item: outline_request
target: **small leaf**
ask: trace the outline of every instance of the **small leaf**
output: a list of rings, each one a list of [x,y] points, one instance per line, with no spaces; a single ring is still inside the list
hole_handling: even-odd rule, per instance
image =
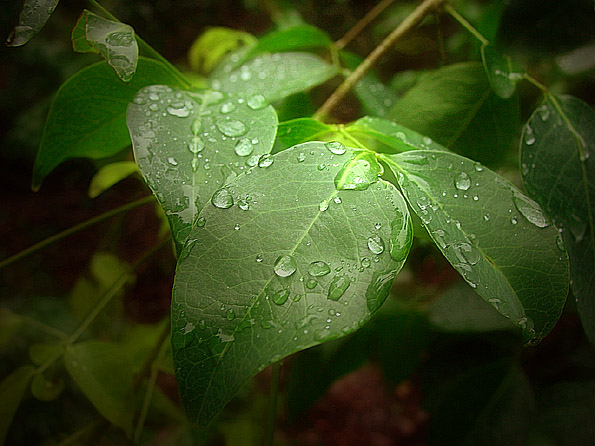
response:
[[[132,373],[132,366],[118,345],[106,342],[96,341],[87,341],[75,344],[67,348],[64,357],[64,362],[66,369],[75,382],[102,416],[115,425],[121,428],[130,435],[134,414],[133,406],[134,402],[132,391],[133,378]]]
[[[394,122],[385,119],[374,117],[366,116],[354,122],[345,126],[345,131],[368,148],[375,148],[378,152],[398,153],[406,151],[418,149],[435,150],[445,150],[445,148],[428,137],[422,135]]]
[[[23,321],[21,317],[13,312],[5,308],[0,308],[0,348],[1,348],[8,344],[14,336],[20,329],[23,325]]]
[[[6,45],[10,47],[15,47],[24,45],[36,34],[42,29],[52,14],[58,3],[58,0],[24,0],[23,7],[19,19],[19,25],[15,26],[13,30],[7,39]]]
[[[60,350],[62,349],[62,345],[57,343],[36,343],[29,346],[28,353],[30,358],[34,364],[40,366],[42,365],[57,355]]]
[[[337,72],[336,68],[317,56],[307,53],[294,52],[290,53],[283,53],[265,54],[250,60],[231,72],[220,75],[212,79],[212,89],[249,96],[259,94],[265,96],[268,101],[274,101],[311,88],[317,85],[321,84],[335,76]]]
[[[521,143],[521,169],[525,186],[530,195],[539,202],[562,230],[562,234],[570,260],[571,289],[578,300],[578,310],[586,333],[591,342],[595,345],[595,167],[595,114],[588,105],[576,98],[569,96],[548,96],[532,115],[524,128]]]
[[[262,95],[243,95],[227,94],[216,91],[189,92],[162,86],[151,86],[141,90],[128,110],[128,124],[132,138],[135,158],[141,172],[154,192],[168,217],[178,249],[189,234],[192,223],[201,208],[229,177],[257,164],[261,156],[269,152],[274,141],[278,117]]]
[[[141,58],[138,64],[136,75],[129,84],[121,83],[112,69],[103,61],[83,69],[67,80],[59,89],[53,101],[47,120],[40,147],[35,162],[33,174],[33,188],[38,190],[43,179],[54,169],[63,162],[72,158],[83,157],[95,159],[105,158],[114,155],[130,144],[130,137],[126,126],[125,115],[128,103],[132,101],[138,90],[144,86],[158,83],[177,85],[178,81],[160,61]]]
[[[61,379],[55,382],[46,379],[42,373],[40,373],[35,375],[32,381],[31,386],[31,391],[33,396],[37,399],[45,402],[55,400],[60,394],[64,388],[64,381]]]
[[[208,29],[195,40],[188,51],[188,60],[191,69],[198,72],[206,73],[210,72],[221,59],[228,53],[244,45],[249,47],[253,46],[257,43],[257,39],[248,33],[224,27],[214,27]]]
[[[78,52],[96,52],[101,54],[124,82],[129,82],[135,74],[138,60],[138,47],[133,28],[125,24],[100,17],[85,9],[73,29],[72,36],[73,49]]]
[[[18,368],[5,378],[0,384],[0,445],[3,445],[8,431],[12,422],[13,417],[19,406],[25,392],[35,372],[35,368],[31,366],[24,366]]]
[[[325,134],[330,133],[335,131],[335,127],[321,122],[312,118],[300,118],[288,121],[279,124],[277,131],[277,138],[285,148],[304,142],[320,139]]]
[[[235,177],[222,189],[233,198],[234,204],[224,209],[207,203],[199,217],[179,258],[172,303],[172,345],[180,391],[189,419],[205,426],[232,397],[247,379],[268,365],[292,353],[345,335],[357,329],[380,307],[387,295],[394,278],[403,265],[411,244],[410,220],[406,204],[394,186],[377,178],[365,190],[336,190],[336,177],[346,164],[359,165],[353,162],[354,157],[367,158],[352,149],[343,148],[343,154],[337,154],[323,143],[313,142],[299,145],[270,157],[269,162]],[[243,201],[251,203],[247,210],[238,204]]]
[[[108,164],[104,166],[93,176],[89,187],[88,194],[90,198],[95,198],[119,182],[131,175],[138,172],[138,165],[133,161],[122,161]]]
[[[430,313],[429,318],[432,324],[438,329],[449,332],[479,332],[501,330],[512,330],[515,328],[513,324],[501,314],[491,305],[482,299],[471,287],[466,284],[462,283],[449,288],[432,307]]]
[[[417,150],[386,157],[410,206],[420,218],[434,241],[447,259],[477,293],[514,324],[522,328],[525,341],[535,343],[545,336],[554,326],[560,315],[566,299],[568,287],[568,259],[563,247],[559,247],[557,230],[543,214],[538,204],[526,197],[513,185],[490,170],[470,160],[448,152]]]
[[[269,33],[260,38],[255,46],[246,54],[245,59],[249,59],[259,54],[268,52],[272,53],[285,52],[318,48],[328,48],[332,45],[332,41],[326,33],[318,28],[311,25],[299,25]]]
[[[501,54],[490,45],[483,45],[481,48],[482,63],[492,89],[500,98],[507,99],[514,95],[516,88],[516,82],[523,78],[523,73],[516,73],[512,71],[511,60],[507,57]]]
[[[502,162],[516,134],[518,123],[518,96],[505,100],[498,98],[493,92],[481,64],[471,63],[462,63],[444,67],[421,77],[417,83],[396,104],[389,116],[398,123],[430,137],[449,149],[486,164]]]

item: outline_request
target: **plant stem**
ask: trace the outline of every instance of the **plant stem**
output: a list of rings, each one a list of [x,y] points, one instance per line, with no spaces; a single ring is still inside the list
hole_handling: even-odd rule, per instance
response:
[[[549,92],[548,88],[527,73],[523,73],[523,79],[527,80],[530,83],[539,89],[545,94],[548,94]]]
[[[395,43],[396,41],[419,24],[427,14],[431,12],[441,5],[445,0],[424,0],[415,10],[388,35],[344,81],[314,114],[314,119],[324,120],[326,117],[353,87]]]
[[[393,0],[382,0],[374,7],[361,19],[341,38],[335,42],[335,48],[338,50],[342,49],[358,35],[362,30],[385,10],[389,6],[395,1]]]
[[[450,14],[454,19],[466,29],[477,39],[484,45],[488,45],[491,43],[478,31],[463,17],[450,5],[446,4],[443,9]]]
[[[167,324],[164,326],[150,352],[137,375],[135,377],[133,384],[133,394],[137,391],[143,378],[147,376],[152,367],[154,362],[160,353],[163,345],[166,340],[170,334],[171,324],[171,320],[168,318]]]
[[[95,225],[112,217],[149,203],[153,202],[154,198],[152,196],[148,196],[135,201],[111,210],[83,222],[45,239],[27,248],[12,256],[0,261],[0,269],[1,269],[49,245],[73,234],[89,227]]]
[[[140,47],[152,58],[158,60],[164,64],[171,72],[186,88],[190,88],[191,85],[178,69],[174,66],[135,32],[134,35]],[[111,20],[118,22],[120,22],[117,17],[116,17],[95,0],[89,0],[89,3],[92,5],[104,15]]]
[[[277,404],[279,388],[279,384],[282,365],[282,361],[272,364],[272,370],[269,393],[269,400],[267,409],[266,432],[265,430],[264,445],[267,446],[273,446],[277,411]]]

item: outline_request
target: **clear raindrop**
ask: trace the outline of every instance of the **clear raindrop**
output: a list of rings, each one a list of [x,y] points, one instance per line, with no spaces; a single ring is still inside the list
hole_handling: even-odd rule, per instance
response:
[[[351,283],[349,279],[345,276],[335,276],[331,282],[329,286],[328,294],[327,295],[328,299],[334,301],[338,301],[344,294],[350,285]]]
[[[282,305],[287,301],[290,294],[290,291],[287,289],[281,289],[274,293],[272,297],[272,301],[277,305]]]
[[[292,275],[296,270],[297,266],[296,260],[292,256],[288,255],[283,255],[278,257],[275,263],[274,268],[274,272],[280,277],[288,277]]]
[[[204,227],[206,223],[206,221],[205,217],[202,217],[202,216],[198,218],[196,222],[196,226],[200,227]]]
[[[212,204],[217,207],[222,209],[226,209],[231,207],[234,203],[233,197],[227,189],[223,188],[216,191],[213,195],[211,199]]]
[[[534,202],[528,198],[524,196],[515,194],[512,199],[518,211],[531,223],[538,227],[543,228],[547,227],[551,224],[549,220],[543,213],[538,204]]]
[[[243,138],[239,140],[238,141],[234,147],[235,153],[239,156],[246,156],[250,155],[253,151],[254,147],[252,143],[249,138]]]
[[[258,166],[262,168],[264,168],[268,167],[273,164],[274,160],[274,158],[269,154],[264,154],[259,158],[258,162]]]
[[[373,235],[368,238],[367,245],[369,250],[373,253],[378,255],[382,253],[383,252],[385,247],[383,239],[381,237],[377,235]]]
[[[188,145],[188,148],[191,153],[195,154],[200,152],[204,149],[205,145],[203,140],[199,137],[195,136]]]
[[[268,105],[268,103],[266,99],[263,95],[258,94],[248,98],[247,103],[248,107],[249,107],[254,110],[262,109]]]
[[[334,154],[338,155],[342,155],[346,152],[346,148],[345,147],[341,142],[337,141],[333,141],[331,142],[325,143],[325,147]]]
[[[329,265],[326,263],[322,261],[315,261],[310,264],[308,269],[308,273],[312,276],[317,277],[324,276],[330,273],[331,269]]]
[[[471,185],[471,181],[467,173],[463,172],[460,172],[455,178],[454,182],[455,186],[457,189],[465,191],[469,189]]]
[[[236,137],[244,135],[248,130],[247,126],[243,122],[236,120],[223,120],[217,122],[216,125],[219,131],[224,135],[228,137]]]

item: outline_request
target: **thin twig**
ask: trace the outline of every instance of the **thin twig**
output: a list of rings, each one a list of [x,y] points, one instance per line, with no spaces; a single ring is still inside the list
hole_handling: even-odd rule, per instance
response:
[[[395,43],[396,41],[419,24],[427,14],[431,12],[447,0],[424,0],[399,26],[381,42],[351,74],[333,93],[317,111],[314,115],[315,119],[323,120],[335,107],[354,86]]]
[[[484,45],[488,45],[491,43],[462,16],[450,5],[446,4],[443,9],[447,12],[458,22],[472,34],[478,40]]]
[[[338,50],[342,49],[356,37],[362,30],[385,10],[389,6],[395,1],[393,0],[382,0],[373,8],[361,19],[341,38],[335,43],[335,48]]]
[[[1,269],[49,245],[82,230],[106,220],[112,217],[149,203],[153,202],[154,200],[153,196],[148,196],[135,201],[103,213],[54,235],[47,238],[27,248],[12,256],[0,261],[0,269]]]

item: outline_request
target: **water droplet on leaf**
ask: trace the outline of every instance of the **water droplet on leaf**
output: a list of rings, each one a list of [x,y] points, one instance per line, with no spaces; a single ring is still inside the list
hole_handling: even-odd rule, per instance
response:
[[[289,277],[295,272],[297,268],[297,264],[295,260],[292,256],[288,255],[283,255],[278,257],[275,263],[274,267],[274,271],[278,276],[283,277]]]
[[[344,294],[350,285],[351,283],[349,279],[345,276],[335,276],[331,282],[329,286],[328,294],[327,295],[328,299],[334,301],[338,301]]]
[[[383,239],[381,237],[377,235],[373,235],[368,238],[367,245],[369,250],[373,253],[378,255],[382,253],[383,252],[385,247]]]
[[[277,305],[282,305],[287,301],[290,294],[290,291],[286,289],[281,289],[274,293],[272,297],[272,301]]]
[[[543,213],[538,204],[534,202],[528,198],[522,195],[515,194],[512,199],[518,211],[531,223],[540,228],[544,228],[550,225],[550,221]]]
[[[253,151],[254,147],[250,139],[246,138],[241,138],[243,139],[238,140],[234,148],[236,154],[240,156],[246,156],[250,155]]]
[[[234,203],[233,197],[227,189],[223,188],[216,191],[213,195],[211,199],[212,204],[217,207],[222,209],[226,209],[231,207]]]
[[[471,185],[471,181],[467,173],[463,172],[460,172],[455,178],[454,182],[455,186],[457,189],[465,191],[469,189]]]
[[[248,130],[246,126],[243,122],[235,120],[223,120],[217,122],[216,126],[221,133],[226,136],[231,137],[236,137],[244,135]]]
[[[254,110],[262,109],[268,105],[268,103],[266,99],[263,95],[258,94],[248,98],[247,103],[248,107],[249,107]]]
[[[331,142],[325,143],[325,147],[334,154],[338,155],[342,155],[346,152],[346,148],[345,147],[341,142],[337,141],[333,141]]]
[[[317,277],[323,276],[329,274],[331,270],[330,266],[326,263],[322,261],[315,261],[310,264],[308,269],[308,273],[312,276]]]

